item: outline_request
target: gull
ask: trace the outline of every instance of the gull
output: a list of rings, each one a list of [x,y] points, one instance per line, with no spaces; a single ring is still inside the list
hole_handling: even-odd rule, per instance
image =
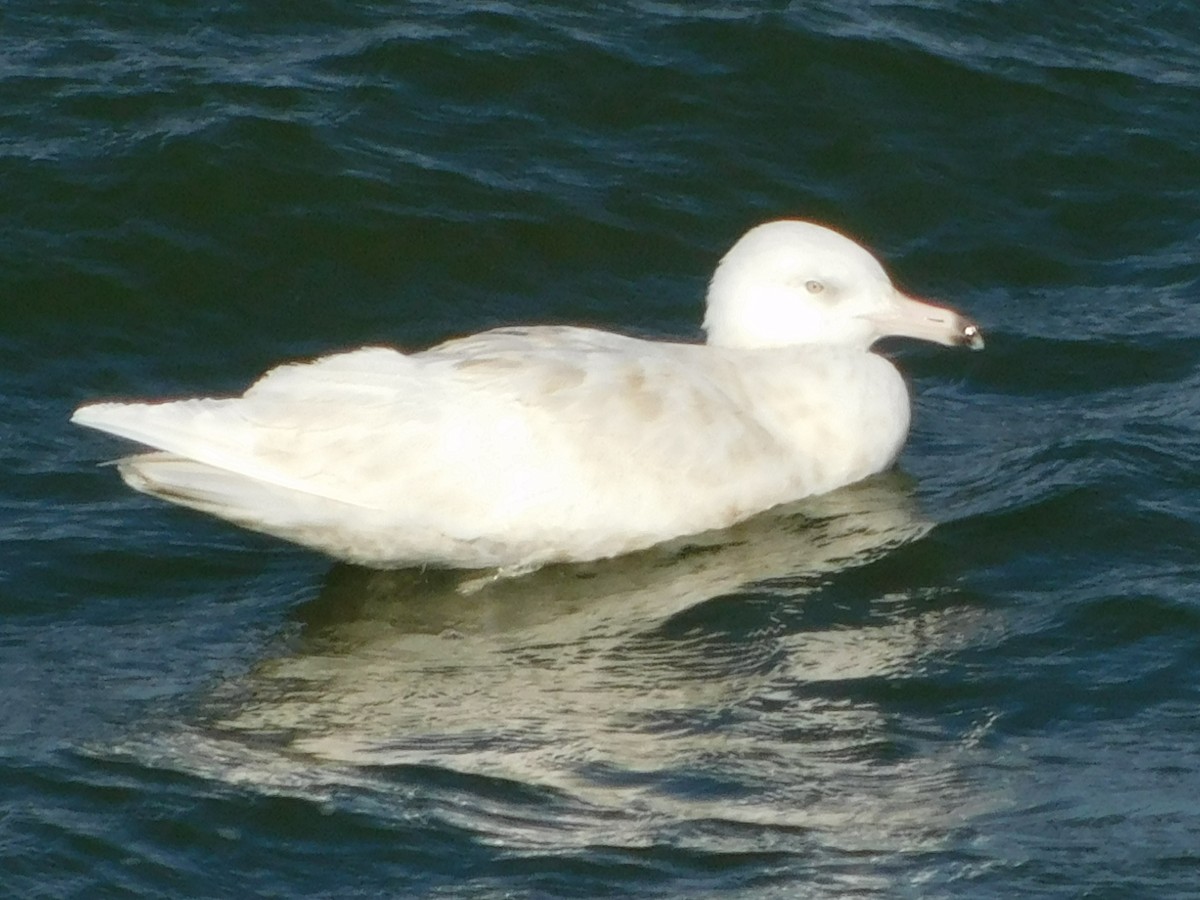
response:
[[[121,476],[131,488],[360,565],[382,569],[427,566],[524,572],[546,564],[610,558],[683,536],[722,529],[774,507],[857,482],[894,465],[910,426],[910,394],[901,372],[871,347],[881,338],[895,335],[981,350],[984,342],[977,324],[952,310],[899,292],[874,256],[850,238],[818,224],[789,218],[751,228],[721,259],[707,289],[704,343],[642,339],[608,331],[568,326],[504,327],[458,338],[413,354],[378,345],[273,368],[238,397],[86,404],[75,411],[72,421],[152,448],[117,462]]]

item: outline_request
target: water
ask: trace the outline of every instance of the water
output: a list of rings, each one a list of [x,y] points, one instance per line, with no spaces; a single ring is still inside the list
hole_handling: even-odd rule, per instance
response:
[[[151,3],[8,3],[0,15],[0,767],[0,894],[25,897],[367,896],[1190,897],[1200,892],[1199,444],[1200,14],[1193,4],[979,2],[607,3],[585,13],[547,3]],[[783,214],[827,220],[876,248],[905,288],[949,300],[984,323],[986,353],[894,345],[918,396],[903,471],[752,523],[704,547],[675,547],[460,593],[458,574],[360,572],[133,494],[97,462],[120,454],[120,444],[65,424],[83,400],[238,390],[274,362],[377,341],[415,347],[501,322],[579,322],[679,338],[697,337],[700,296],[716,258],[748,225]]]

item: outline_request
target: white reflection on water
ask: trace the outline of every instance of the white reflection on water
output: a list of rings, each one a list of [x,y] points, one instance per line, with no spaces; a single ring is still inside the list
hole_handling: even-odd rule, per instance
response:
[[[880,847],[889,831],[906,844],[967,802],[953,761],[895,750],[894,724],[871,698],[820,689],[828,682],[888,676],[920,665],[924,655],[959,642],[978,625],[944,609],[796,627],[815,591],[837,573],[870,561],[928,532],[899,476],[890,475],[724,531],[612,561],[550,568],[462,593],[465,573],[333,569],[319,598],[297,611],[304,630],[286,656],[268,660],[214,698],[199,737],[226,756],[241,742],[260,760],[274,751],[296,776],[300,769],[425,766],[553,789],[581,806],[590,828],[559,810],[552,822],[501,815],[492,839],[501,842],[645,842],[666,823],[713,821],[771,827],[833,830],[842,848]],[[245,781],[258,766],[242,767],[238,778]]]

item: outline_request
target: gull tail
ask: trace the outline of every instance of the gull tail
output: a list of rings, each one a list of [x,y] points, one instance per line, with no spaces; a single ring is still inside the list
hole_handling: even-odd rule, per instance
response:
[[[344,519],[347,507],[337,501],[289,489],[167,452],[152,452],[127,457],[116,462],[124,481],[133,489],[170,502],[215,516],[250,530],[278,537],[329,554],[330,546],[341,558],[354,559],[355,548],[351,538],[342,546],[335,543],[339,536],[338,530],[330,525]]]
[[[207,492],[199,486],[199,472],[206,471],[210,483],[216,484],[217,472],[222,472],[222,485],[241,486],[245,493],[277,493],[283,489],[353,506],[360,504],[312,481],[287,472],[261,458],[255,451],[254,429],[236,407],[242,400],[201,398],[159,403],[99,403],[82,406],[73,413],[71,422],[146,445],[176,460],[170,469],[161,464],[163,459],[153,454],[130,457],[131,462],[119,464],[125,481],[136,489],[180,503],[186,502],[172,495],[165,480],[161,490],[155,488],[161,478],[178,482],[180,498],[194,490],[199,496]],[[159,476],[138,480],[137,470],[143,466]],[[194,464],[185,477],[182,465],[185,461]],[[224,513],[196,506],[230,519]]]
[[[154,451],[125,457],[116,462],[121,477],[131,488],[172,503],[207,513],[248,529],[275,536],[328,553],[354,558],[354,549],[347,538],[345,548],[336,523],[372,517],[374,511],[341,499],[319,486],[282,472],[255,456],[246,420],[226,405],[233,401],[199,399],[164,403],[139,404],[105,403],[87,405],[76,410],[70,421],[153,447]]]
[[[157,403],[96,403],[79,407],[72,415],[71,422],[101,431],[161,450],[192,458],[232,455],[238,448],[232,445],[229,410],[230,400],[190,399],[180,401]],[[206,462],[218,466],[223,465],[219,459],[207,458]]]
[[[117,461],[118,470],[125,483],[136,490],[181,505],[208,513],[257,530],[264,530],[263,513],[270,509],[278,517],[282,500],[288,493],[268,484],[168,452],[153,452],[126,457]]]

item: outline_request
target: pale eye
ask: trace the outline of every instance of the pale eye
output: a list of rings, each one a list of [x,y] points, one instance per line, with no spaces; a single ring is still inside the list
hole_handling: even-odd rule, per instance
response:
[[[813,279],[815,280],[808,280],[805,284],[805,288],[809,293],[814,295],[822,293],[825,289],[825,286],[823,282]]]

